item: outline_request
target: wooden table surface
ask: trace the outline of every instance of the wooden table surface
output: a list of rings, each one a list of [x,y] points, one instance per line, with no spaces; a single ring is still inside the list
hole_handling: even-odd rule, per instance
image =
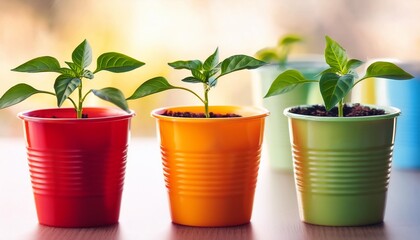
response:
[[[333,239],[371,239],[392,240],[420,239],[420,171],[405,171],[393,169],[384,223],[365,227],[323,227],[302,223],[299,219],[297,203],[292,174],[275,172],[271,171],[263,154],[254,205],[253,217],[250,224],[236,227],[222,228],[201,228],[180,226],[171,223],[168,202],[162,174],[159,147],[157,140],[153,138],[147,139],[132,139],[130,144],[126,177],[119,224],[113,226],[100,228],[71,229],[46,227],[38,224],[35,209],[26,158],[25,146],[23,139],[0,139],[0,240],[43,240],[58,239],[62,240],[97,239],[135,240],[140,239],[152,240],[157,239],[181,239],[185,240],[196,239],[202,240],[211,239],[250,239],[254,240],[287,239],[320,239],[324,240]]]

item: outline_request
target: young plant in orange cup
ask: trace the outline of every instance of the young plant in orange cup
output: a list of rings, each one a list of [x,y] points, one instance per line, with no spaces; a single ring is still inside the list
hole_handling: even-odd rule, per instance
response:
[[[230,226],[248,223],[251,218],[254,196],[259,166],[264,126],[264,119],[268,114],[267,110],[253,107],[231,106],[214,106],[210,105],[209,93],[218,83],[221,77],[239,70],[260,68],[266,63],[245,55],[234,55],[219,62],[219,53],[218,49],[203,62],[199,60],[177,61],[168,64],[175,69],[187,69],[192,74],[182,79],[183,82],[203,85],[203,92],[201,96],[188,88],[172,85],[165,78],[159,77],[145,82],[127,99],[131,100],[144,97],[167,90],[177,89],[195,95],[200,101],[203,106],[184,106],[160,108],[152,111],[152,116],[157,120],[162,156],[164,175],[170,203],[172,221],[182,225],[211,227],[220,226]]]

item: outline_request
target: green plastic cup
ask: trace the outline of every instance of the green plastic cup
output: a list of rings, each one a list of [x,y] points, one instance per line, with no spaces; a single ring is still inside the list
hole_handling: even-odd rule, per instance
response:
[[[293,147],[294,171],[300,217],[302,221],[313,224],[331,226],[355,226],[379,223],[383,221],[385,209],[387,191],[390,178],[391,166],[395,135],[396,119],[400,113],[399,109],[388,107],[375,107],[385,109],[386,115],[362,117],[322,117],[308,116],[290,113],[288,108],[284,112],[289,119],[290,133],[290,140]]]

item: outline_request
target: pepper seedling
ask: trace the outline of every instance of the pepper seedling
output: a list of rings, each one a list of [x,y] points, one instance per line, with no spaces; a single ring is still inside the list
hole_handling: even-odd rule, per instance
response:
[[[266,98],[291,91],[297,86],[308,83],[319,83],[319,86],[326,110],[329,111],[338,104],[338,116],[343,118],[344,99],[354,86],[364,80],[372,77],[379,78],[383,78],[395,80],[407,80],[414,77],[395,64],[388,62],[380,61],[374,62],[369,65],[364,76],[360,79],[355,69],[364,64],[361,60],[355,59],[349,59],[344,48],[328,36],[326,36],[325,60],[329,68],[321,72],[320,81],[316,80],[306,79],[298,70],[288,70],[282,73],[274,80],[265,97]]]
[[[282,66],[286,65],[289,54],[293,45],[302,42],[303,38],[298,35],[292,34],[288,34],[278,40],[277,45],[273,47],[270,47],[264,48],[260,50],[255,54],[257,59],[267,62],[277,63]]]
[[[199,60],[176,61],[168,64],[170,66],[175,69],[186,69],[191,71],[191,75],[182,79],[183,82],[192,83],[201,83],[203,86],[203,98],[193,91],[187,88],[171,85],[164,77],[156,77],[145,82],[139,87],[135,91],[127,100],[131,100],[140,98],[160,92],[172,89],[178,89],[190,92],[200,100],[204,105],[204,113],[207,119],[210,117],[209,110],[209,91],[217,85],[219,78],[233,72],[245,69],[256,69],[266,64],[267,63],[246,55],[235,55],[227,58],[220,62],[219,61],[219,52],[217,48],[213,54],[212,54],[203,62]]]
[[[61,74],[56,79],[54,85],[54,92],[44,91],[36,89],[28,84],[20,83],[10,88],[0,99],[0,109],[6,108],[21,102],[35,94],[42,93],[56,96],[58,107],[61,107],[65,100],[69,100],[77,113],[77,118],[82,118],[83,114],[83,104],[87,96],[91,93],[104,100],[114,104],[125,111],[129,111],[127,102],[122,92],[118,88],[109,87],[97,90],[93,89],[83,93],[83,79],[93,80],[95,74],[101,71],[108,71],[116,73],[128,72],[144,65],[144,63],[121,53],[113,52],[102,53],[97,59],[97,63],[96,70],[92,72],[86,68],[92,63],[92,52],[91,47],[87,40],[85,40],[77,46],[72,53],[72,62],[65,62],[68,67],[61,67],[59,62],[56,58],[49,56],[44,56],[33,59],[11,70],[13,71],[30,73],[53,72]],[[69,96],[77,89],[77,100]]]

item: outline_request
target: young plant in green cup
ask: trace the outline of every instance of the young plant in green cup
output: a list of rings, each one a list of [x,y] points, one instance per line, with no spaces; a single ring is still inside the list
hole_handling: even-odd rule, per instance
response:
[[[413,76],[394,64],[389,62],[378,61],[370,64],[364,76],[360,78],[355,70],[364,63],[361,60],[349,58],[344,48],[331,38],[326,36],[325,60],[329,68],[320,73],[320,80],[306,79],[298,70],[288,70],[281,74],[275,79],[265,97],[269,97],[286,93],[294,89],[298,86],[308,83],[319,83],[319,87],[327,112],[338,104],[338,116],[343,117],[344,100],[347,95],[355,85],[364,80],[372,77],[379,78],[386,78],[394,80],[404,80],[413,78]]]
[[[129,112],[127,102],[122,92],[118,89],[111,87],[100,89],[90,89],[84,93],[83,84],[83,80],[93,81],[95,74],[101,71],[107,71],[117,73],[127,72],[143,66],[144,63],[121,53],[113,52],[102,53],[97,59],[97,64],[96,69],[92,71],[86,68],[92,63],[92,51],[89,42],[85,40],[74,49],[72,55],[72,61],[65,61],[66,67],[62,67],[56,58],[49,56],[44,56],[35,58],[11,70],[13,71],[30,73],[51,72],[59,74],[54,83],[54,92],[39,90],[27,84],[23,83],[18,84],[9,89],[0,99],[0,109],[6,108],[22,101],[35,94],[43,93],[55,96],[57,100],[57,106],[61,107],[65,100],[69,100],[77,113],[77,118],[82,118],[83,114],[83,104],[87,96],[91,93],[104,100],[112,103],[125,111]],[[70,96],[76,89],[77,93],[76,99]]]
[[[220,62],[219,59],[218,47],[213,54],[212,54],[203,62],[199,60],[176,61],[168,64],[175,69],[185,69],[190,70],[191,75],[182,79],[182,82],[203,84],[203,95],[202,97],[190,89],[183,87],[171,85],[164,77],[156,77],[145,82],[138,88],[135,91],[127,100],[132,100],[140,98],[160,92],[172,89],[178,89],[190,92],[202,102],[204,106],[204,113],[207,118],[210,118],[209,109],[209,91],[217,85],[219,78],[233,72],[246,69],[255,69],[265,65],[266,63],[246,55],[235,55],[227,58]]]
[[[121,53],[108,52],[98,56],[96,69],[92,71],[86,68],[92,63],[92,49],[86,39],[72,52],[72,61],[65,62],[67,66],[62,67],[56,58],[49,56],[35,58],[11,70],[30,73],[51,72],[59,74],[54,83],[54,91],[39,90],[27,84],[21,83],[8,89],[0,99],[0,110],[21,102],[35,94],[44,94],[56,96],[58,108],[31,110],[19,113],[18,117],[23,120],[28,162],[39,224],[57,227],[90,227],[114,224],[118,222],[126,166],[128,141],[130,136],[130,122],[135,113],[129,110],[123,93],[115,88],[92,89],[87,90],[83,87],[86,81],[94,81],[94,76],[101,71],[108,71],[116,73],[128,72],[145,64]],[[114,104],[120,108],[102,107],[84,107],[85,99],[91,92],[98,97]],[[71,101],[73,107],[67,108],[61,107],[65,100]]]
[[[392,107],[354,104],[344,108],[344,98],[354,86],[365,79],[372,77],[395,79],[399,80],[412,79],[411,75],[393,63],[378,61],[369,65],[364,76],[359,78],[354,70],[363,64],[361,60],[350,59],[343,48],[335,41],[326,36],[325,62],[330,66],[325,70],[320,72],[321,77],[319,81],[305,78],[301,73],[295,70],[288,70],[278,76],[267,93],[266,97],[282,94],[291,91],[300,85],[308,83],[319,83],[319,88],[325,103],[325,108],[315,105],[305,105],[289,107],[283,111],[289,122],[291,147],[293,158],[294,174],[300,217],[302,221],[313,224],[331,226],[356,226],[382,223],[384,216],[388,186],[389,185],[397,119],[401,110]],[[347,113],[347,109],[361,111],[361,114]]]

